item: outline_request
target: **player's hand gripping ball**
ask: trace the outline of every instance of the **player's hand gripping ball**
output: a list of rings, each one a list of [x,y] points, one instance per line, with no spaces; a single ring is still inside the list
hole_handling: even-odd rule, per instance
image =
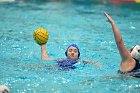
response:
[[[39,28],[35,30],[33,35],[34,39],[35,40],[37,44],[42,45],[46,43],[47,43],[49,34],[48,35],[48,31],[43,28]]]

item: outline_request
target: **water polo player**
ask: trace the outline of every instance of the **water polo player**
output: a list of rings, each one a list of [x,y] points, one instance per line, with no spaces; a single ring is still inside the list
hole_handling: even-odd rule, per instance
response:
[[[57,58],[59,59],[50,58],[47,53],[46,46],[46,44],[42,44],[44,45],[41,45],[42,57],[42,59],[51,60],[56,60],[58,64],[58,66],[62,69],[73,69],[76,67],[73,65],[81,61],[84,62],[90,63],[98,67],[99,67],[101,66],[102,65],[97,62],[94,62],[90,60],[84,60],[80,58],[80,52],[78,46],[75,44],[73,44],[69,45],[65,53],[65,54],[67,58]]]
[[[35,40],[37,44],[41,45],[41,47],[42,59],[49,60],[56,60],[58,64],[59,67],[63,69],[73,69],[76,67],[73,65],[79,62],[88,62],[99,67],[101,66],[99,63],[91,61],[92,60],[84,60],[78,57],[80,57],[80,52],[78,46],[75,44],[73,44],[69,45],[65,53],[65,54],[67,58],[63,59],[65,58],[58,59],[50,58],[48,55],[46,48],[46,44],[48,40],[49,35],[47,30],[43,28],[39,28],[35,30],[33,35],[34,39]]]
[[[137,45],[132,48],[131,49],[130,51],[128,50],[127,49],[125,46],[119,30],[113,19],[105,12],[106,13],[104,13],[108,20],[107,21],[111,23],[115,39],[121,58],[120,69],[118,72],[121,74],[127,74],[127,75],[129,74],[130,76],[139,77],[140,79],[140,62],[139,64],[140,56],[140,46],[138,45]]]

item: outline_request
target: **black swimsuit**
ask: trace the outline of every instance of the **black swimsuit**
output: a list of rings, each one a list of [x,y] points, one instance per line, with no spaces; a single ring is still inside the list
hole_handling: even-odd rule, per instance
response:
[[[122,72],[119,70],[118,69],[118,73],[123,74],[131,74],[129,75],[135,77],[140,78],[140,65],[139,60],[135,59],[134,59],[136,62],[135,68],[133,70],[126,72]]]

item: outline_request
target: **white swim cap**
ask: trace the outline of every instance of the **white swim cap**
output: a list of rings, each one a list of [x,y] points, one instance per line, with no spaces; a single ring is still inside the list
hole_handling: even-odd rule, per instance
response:
[[[10,91],[8,87],[4,85],[0,85],[0,93],[10,93]]]
[[[132,57],[138,60],[140,60],[140,46],[138,45],[137,45],[133,47],[131,52],[130,52]]]

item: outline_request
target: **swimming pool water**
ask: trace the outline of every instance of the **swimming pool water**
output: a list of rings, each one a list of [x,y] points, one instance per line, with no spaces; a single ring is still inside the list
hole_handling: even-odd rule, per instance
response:
[[[76,1],[69,0],[69,2],[15,2],[9,3],[5,2],[0,4],[0,65],[0,84],[6,84],[10,89],[14,93],[119,93],[140,93],[140,79],[136,78],[128,78],[122,77],[118,78],[117,70],[119,70],[120,58],[114,39],[112,31],[110,24],[106,22],[106,19],[102,12],[106,11],[109,12],[117,24],[120,29],[125,44],[128,48],[132,46],[140,43],[140,32],[139,28],[140,20],[140,11],[138,6],[132,7],[136,4],[125,5],[115,6],[107,4],[95,3],[91,4],[91,2],[87,3],[76,0]],[[100,62],[102,64],[102,68],[98,68],[89,64],[84,65],[82,64],[77,64],[77,68],[74,70],[66,71],[62,71],[58,69],[55,65],[55,61],[45,61],[41,60],[41,53],[40,46],[35,43],[32,37],[34,30],[39,27],[43,27],[47,29],[49,33],[49,38],[47,47],[48,53],[51,57],[60,58],[65,58],[64,53],[68,45],[72,43],[76,43],[79,47],[81,52],[81,58]]]

